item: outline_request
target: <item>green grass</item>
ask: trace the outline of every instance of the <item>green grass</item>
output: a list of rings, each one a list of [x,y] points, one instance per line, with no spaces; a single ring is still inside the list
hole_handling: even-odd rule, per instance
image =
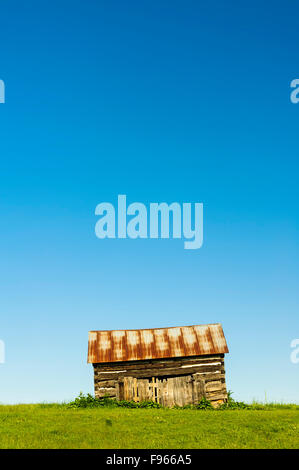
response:
[[[71,409],[64,405],[44,405],[26,405],[0,406],[0,448],[65,448],[103,448],[116,449],[137,448],[141,449],[186,448],[299,448],[299,405],[254,405],[261,409],[238,410],[228,410],[152,409],[102,408]]]

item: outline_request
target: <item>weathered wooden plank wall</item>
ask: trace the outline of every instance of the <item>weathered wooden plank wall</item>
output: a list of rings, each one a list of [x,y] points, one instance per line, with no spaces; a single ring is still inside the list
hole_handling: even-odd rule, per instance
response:
[[[118,383],[118,379],[133,377],[140,379],[150,378],[152,377],[170,379],[179,379],[173,381],[174,387],[172,392],[170,385],[168,388],[168,396],[174,395],[172,400],[181,402],[182,400],[177,389],[179,386],[190,401],[190,389],[184,381],[179,384],[180,376],[191,376],[195,377],[204,384],[206,397],[214,403],[221,402],[227,398],[227,394],[225,382],[224,355],[219,355],[201,356],[185,358],[156,360],[122,362],[114,363],[94,364],[94,374],[95,396],[99,398],[106,396],[114,397],[125,396],[124,391],[119,389],[122,385]],[[193,390],[193,400],[196,400],[196,394]],[[146,387],[146,380],[141,387]],[[159,386],[163,387],[162,383],[160,379]],[[166,394],[163,390],[159,393]],[[133,387],[133,383],[129,386]]]

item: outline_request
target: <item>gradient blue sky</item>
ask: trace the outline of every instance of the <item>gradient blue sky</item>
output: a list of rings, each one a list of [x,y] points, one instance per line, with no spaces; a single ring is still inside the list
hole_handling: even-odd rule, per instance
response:
[[[222,322],[231,353],[226,358],[228,388],[240,399],[280,400],[299,402],[299,365],[290,363],[291,340],[299,337],[298,294],[298,153],[299,106],[290,102],[290,81],[298,77],[299,6],[290,1],[162,1],[19,1],[1,2],[0,55],[0,77],[6,83],[6,103],[0,106],[0,219],[1,229],[0,312],[0,338],[6,343],[6,363],[0,366],[0,402],[15,402],[70,400],[81,391],[93,392],[93,367],[86,364],[88,330],[96,329],[144,328]],[[105,201],[116,203],[117,194],[127,194],[128,202],[204,202],[204,245],[199,251],[185,250],[181,240],[98,240],[94,233],[96,204]]]

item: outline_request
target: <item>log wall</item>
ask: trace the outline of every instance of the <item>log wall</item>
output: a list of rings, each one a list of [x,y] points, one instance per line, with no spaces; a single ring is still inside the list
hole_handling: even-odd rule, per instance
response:
[[[219,403],[223,403],[227,398],[227,393],[225,379],[224,354],[217,355],[197,356],[166,359],[158,360],[160,359],[138,361],[120,362],[93,364],[94,368],[94,379],[95,397],[100,398],[108,396],[116,399],[119,379],[126,377],[134,377],[138,379],[142,379],[156,377],[162,379],[166,379],[172,377],[188,376],[195,374],[204,381],[205,391],[206,398],[212,402],[215,406]]]

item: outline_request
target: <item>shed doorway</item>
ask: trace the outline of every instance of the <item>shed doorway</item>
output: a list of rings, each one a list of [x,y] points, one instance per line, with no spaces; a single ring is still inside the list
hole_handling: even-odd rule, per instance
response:
[[[197,404],[205,395],[205,385],[204,381],[199,374],[171,377],[154,377],[148,378],[124,377],[118,380],[116,390],[116,398],[119,400],[125,400],[138,402],[147,401],[152,401],[167,407],[178,406],[182,406],[190,404]]]

